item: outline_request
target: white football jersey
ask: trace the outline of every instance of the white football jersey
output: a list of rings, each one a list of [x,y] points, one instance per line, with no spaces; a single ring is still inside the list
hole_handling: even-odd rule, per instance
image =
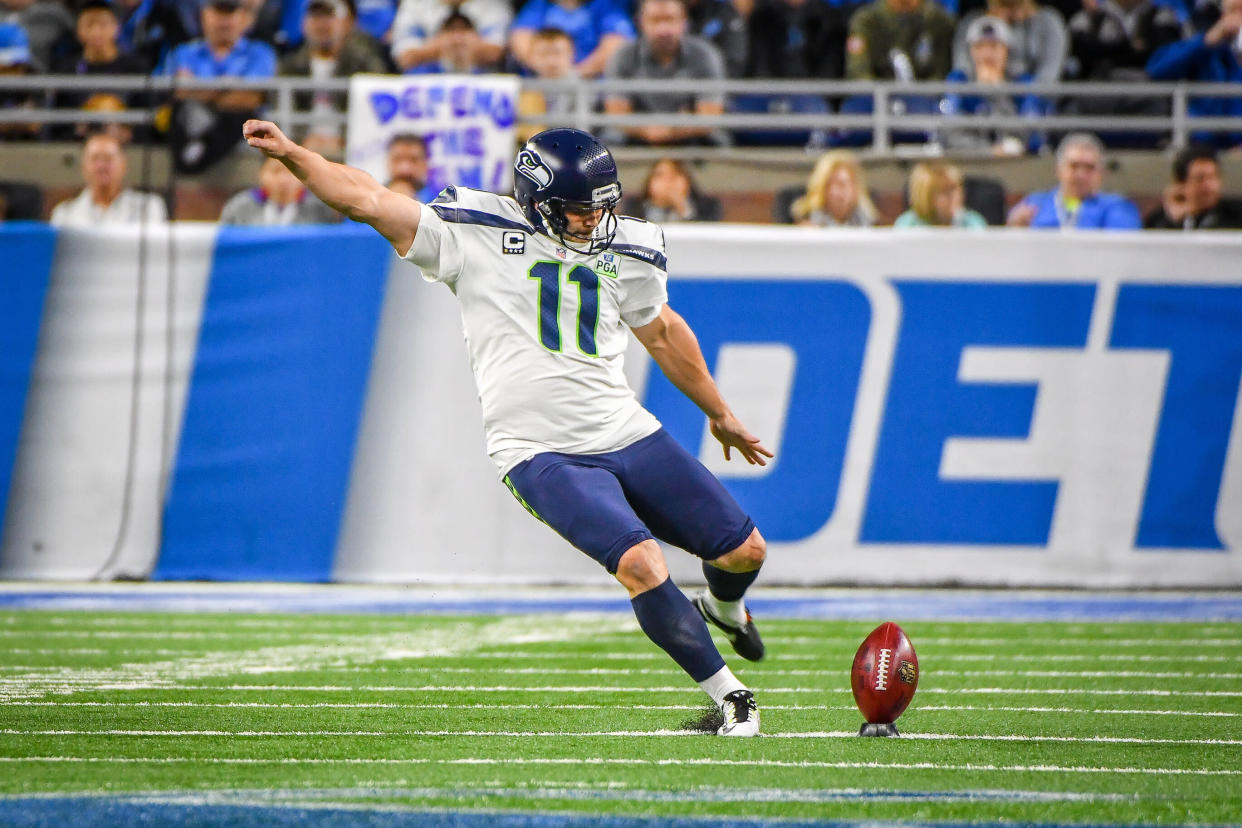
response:
[[[502,474],[527,458],[546,451],[589,455],[621,449],[659,429],[660,423],[639,404],[623,373],[623,355],[628,343],[627,326],[638,327],[653,321],[667,300],[664,238],[658,226],[638,219],[618,217],[616,238],[607,251],[588,255],[570,250],[533,228],[514,199],[467,188],[449,187],[432,204],[424,205],[416,239],[404,258],[420,267],[426,280],[445,283],[457,296],[471,365],[482,405],[487,450]]]

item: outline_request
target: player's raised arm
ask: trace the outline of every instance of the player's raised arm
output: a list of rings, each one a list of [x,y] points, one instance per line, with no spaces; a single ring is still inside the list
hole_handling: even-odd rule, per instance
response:
[[[654,321],[632,330],[670,381],[708,416],[712,433],[723,446],[725,460],[730,459],[730,450],[735,449],[751,464],[766,465],[766,459],[774,456],[772,452],[763,446],[758,438],[751,434],[729,409],[708,370],[696,337],[684,319],[666,304]]]
[[[249,119],[243,126],[243,134],[249,145],[280,161],[303,182],[311,192],[325,203],[353,220],[370,225],[389,241],[400,255],[407,253],[413,243],[421,216],[421,205],[418,201],[389,190],[364,171],[330,161],[319,154],[293,142],[272,122]]]

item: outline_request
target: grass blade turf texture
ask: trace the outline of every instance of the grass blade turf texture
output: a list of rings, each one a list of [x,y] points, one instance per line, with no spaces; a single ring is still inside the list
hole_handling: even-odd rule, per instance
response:
[[[763,619],[769,658],[756,666],[732,658],[733,669],[756,690],[766,735],[756,740],[725,740],[687,729],[703,712],[703,694],[622,615],[439,616],[109,613],[0,611],[0,824],[18,824],[31,795],[87,796],[72,811],[87,818],[102,801],[212,803],[236,806],[233,824],[274,824],[272,809],[308,808],[298,819],[334,825],[339,808],[441,814],[477,811],[571,816],[575,821],[630,816],[766,819],[1154,824],[1233,824],[1242,812],[1242,623],[997,623],[903,622],[923,666],[918,693],[900,723],[901,739],[862,739],[849,687],[849,667],[857,645],[876,622]]]

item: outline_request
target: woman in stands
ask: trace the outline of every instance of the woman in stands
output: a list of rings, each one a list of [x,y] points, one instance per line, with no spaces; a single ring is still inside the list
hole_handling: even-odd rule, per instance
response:
[[[988,226],[983,216],[977,212],[965,207],[963,181],[961,171],[949,162],[920,162],[912,169],[909,181],[910,208],[900,215],[894,223],[894,227],[951,227],[973,229],[982,229]]]
[[[870,227],[876,223],[877,210],[868,195],[861,163],[853,152],[846,150],[833,150],[824,154],[816,164],[809,178],[805,195],[793,203],[791,211],[794,222],[801,225],[828,227]]]

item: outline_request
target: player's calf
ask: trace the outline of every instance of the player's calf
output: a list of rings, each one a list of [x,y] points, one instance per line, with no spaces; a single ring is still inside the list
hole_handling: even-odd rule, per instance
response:
[[[756,528],[742,545],[716,560],[703,562],[703,573],[709,589],[695,598],[693,603],[706,622],[715,626],[724,632],[735,652],[748,660],[757,661],[763,658],[765,649],[754,621],[743,600],[745,592],[754,581],[766,556],[766,543]]]

